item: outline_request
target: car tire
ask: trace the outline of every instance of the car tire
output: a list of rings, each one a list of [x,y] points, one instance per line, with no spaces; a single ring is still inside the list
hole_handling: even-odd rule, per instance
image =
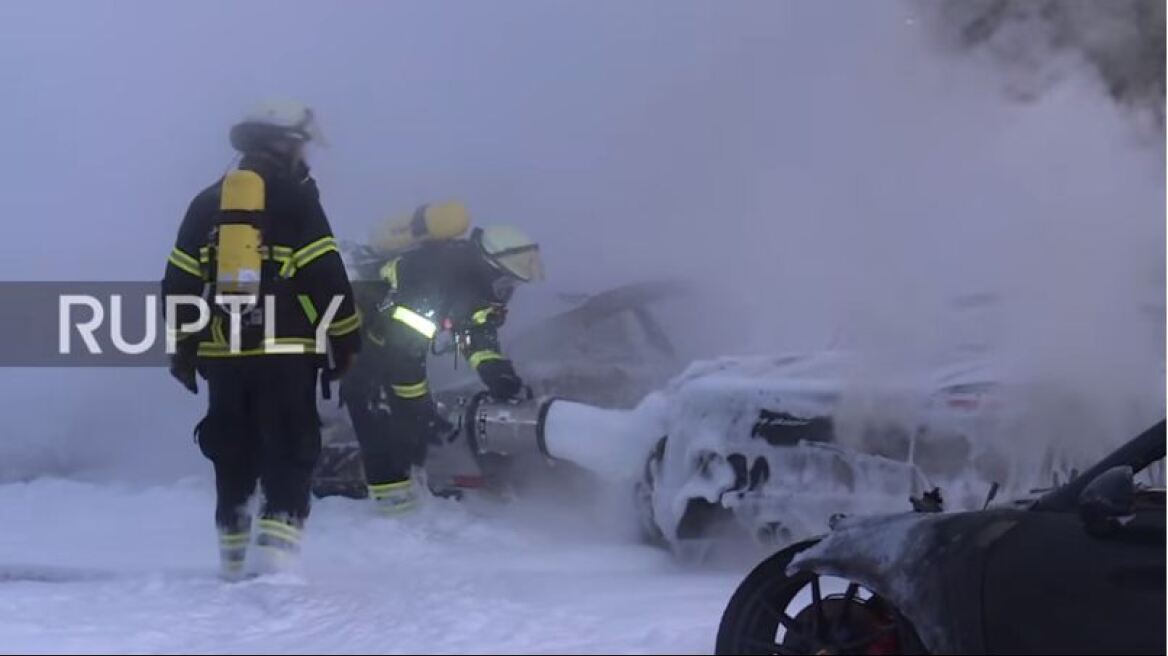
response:
[[[796,544],[780,551],[765,560],[746,576],[731,598],[723,614],[716,640],[715,653],[720,655],[739,654],[896,653],[925,653],[912,624],[888,601],[874,594],[861,598],[857,592],[863,587],[850,582],[844,595],[821,595],[819,574],[801,571],[790,576],[787,569],[796,555],[817,543],[812,540]],[[793,601],[808,587],[813,588],[812,601],[796,612],[788,612]],[[785,626],[784,637],[778,639],[779,625]]]
[[[814,545],[818,541],[806,541],[786,548],[765,559],[745,577],[733,594],[721,618],[715,646],[715,655],[732,655],[766,653],[764,645],[753,643],[763,635],[774,635],[778,627],[778,618],[767,612],[773,599],[782,596],[785,589],[794,585],[801,588],[802,582],[788,576],[786,570],[796,554]]]

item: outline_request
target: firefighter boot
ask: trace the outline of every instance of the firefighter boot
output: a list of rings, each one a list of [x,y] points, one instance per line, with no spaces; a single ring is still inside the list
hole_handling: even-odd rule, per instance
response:
[[[295,572],[298,566],[302,526],[303,521],[282,515],[280,516],[266,516],[259,520],[254,567],[255,574],[260,575]]]
[[[231,582],[238,581],[244,578],[244,567],[250,536],[250,518],[233,526],[218,526],[220,565],[220,579]]]
[[[378,513],[384,516],[397,516],[407,513],[415,507],[417,502],[417,497],[411,480],[407,479],[395,482],[369,485],[369,496],[373,501]]]

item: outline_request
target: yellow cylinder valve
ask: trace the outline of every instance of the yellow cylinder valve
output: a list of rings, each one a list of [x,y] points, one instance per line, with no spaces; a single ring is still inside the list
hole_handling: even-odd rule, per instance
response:
[[[457,238],[465,234],[470,226],[469,212],[462,203],[455,201],[442,202],[421,205],[410,215],[392,217],[384,221],[374,229],[369,242],[372,248],[378,252],[389,253],[408,249],[423,241]]]

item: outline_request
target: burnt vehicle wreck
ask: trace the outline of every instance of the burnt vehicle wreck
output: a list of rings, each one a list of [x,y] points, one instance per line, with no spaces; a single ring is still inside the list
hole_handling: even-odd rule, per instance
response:
[[[978,511],[948,513],[920,512],[842,520],[828,534],[787,547],[763,561],[742,581],[725,610],[717,638],[717,654],[920,653],[1164,653],[1165,646],[1165,494],[1163,483],[1165,424],[1162,420],[1066,483],[1038,497],[997,504]]]

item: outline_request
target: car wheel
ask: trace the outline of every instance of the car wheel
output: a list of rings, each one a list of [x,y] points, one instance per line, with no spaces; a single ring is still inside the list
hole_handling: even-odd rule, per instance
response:
[[[899,611],[883,598],[855,583],[811,573],[786,574],[787,567],[797,553],[816,543],[812,541],[798,544],[777,553],[761,563],[743,580],[724,611],[716,641],[715,654],[884,654],[925,653],[915,630]]]

